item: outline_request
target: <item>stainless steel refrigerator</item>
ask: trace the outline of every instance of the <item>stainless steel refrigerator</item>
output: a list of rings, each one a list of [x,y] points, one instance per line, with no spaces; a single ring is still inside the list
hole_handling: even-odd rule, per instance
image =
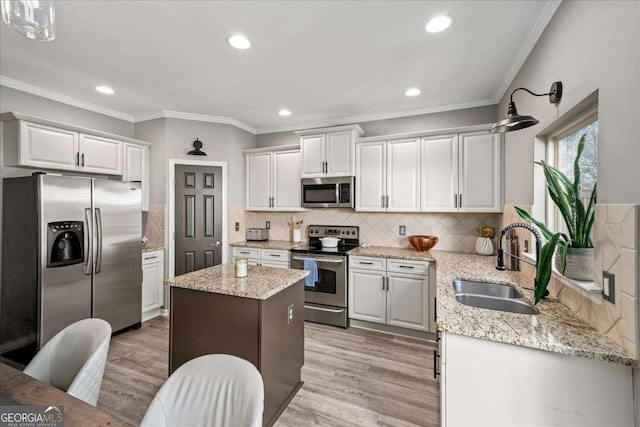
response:
[[[26,364],[46,342],[67,326],[79,320],[92,317],[104,319],[110,323],[114,332],[133,326],[139,327],[141,320],[141,184],[109,180],[39,174],[28,177],[3,179],[3,245],[1,302],[0,353],[3,357]]]

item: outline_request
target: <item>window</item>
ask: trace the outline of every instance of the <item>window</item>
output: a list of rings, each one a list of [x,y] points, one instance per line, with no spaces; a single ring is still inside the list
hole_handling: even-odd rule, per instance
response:
[[[588,204],[591,193],[597,180],[598,120],[596,112],[581,117],[578,121],[574,121],[572,125],[566,127],[549,138],[549,142],[547,155],[549,163],[556,167],[567,175],[569,179],[574,180],[574,160],[576,156],[578,144],[583,135],[585,136],[585,147],[581,158],[582,196],[584,203]],[[547,215],[550,220],[547,224],[552,224],[554,231],[567,231],[563,220],[554,203],[547,196]]]

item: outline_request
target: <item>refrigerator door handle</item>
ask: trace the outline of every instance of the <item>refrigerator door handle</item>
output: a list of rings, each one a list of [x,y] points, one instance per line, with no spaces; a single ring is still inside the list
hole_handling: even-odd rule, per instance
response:
[[[85,253],[85,268],[84,275],[91,275],[93,266],[93,248],[92,250],[93,242],[93,225],[91,222],[91,208],[85,208],[85,215],[84,219],[85,223],[85,229],[87,232],[87,243],[84,249]]]
[[[95,270],[95,274],[99,274],[101,269],[102,253],[102,228],[101,213],[100,208],[95,208],[96,228],[97,244],[96,257]]]

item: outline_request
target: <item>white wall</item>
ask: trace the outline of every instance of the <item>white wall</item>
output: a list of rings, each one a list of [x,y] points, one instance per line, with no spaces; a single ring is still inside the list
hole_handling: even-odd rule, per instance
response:
[[[496,121],[497,105],[471,108],[405,117],[365,122],[358,122],[365,132],[365,136],[374,136],[408,132],[451,128],[492,123]],[[299,144],[300,140],[298,135],[293,132],[281,132],[277,133],[257,135],[256,146],[261,148],[282,145]]]
[[[564,97],[557,108],[548,102],[548,98],[536,97],[520,92],[516,94],[514,100],[520,113],[532,115],[541,121],[531,128],[505,134],[505,150],[506,168],[505,197],[507,205],[520,204],[530,205],[533,201],[533,181],[534,137],[559,117],[595,91],[599,90],[599,128],[598,203],[640,203],[640,133],[638,125],[640,117],[640,1],[565,1],[561,5],[499,104],[498,117],[505,117],[510,93],[514,88],[525,87],[535,92],[547,92],[553,81],[560,80],[564,83]]]

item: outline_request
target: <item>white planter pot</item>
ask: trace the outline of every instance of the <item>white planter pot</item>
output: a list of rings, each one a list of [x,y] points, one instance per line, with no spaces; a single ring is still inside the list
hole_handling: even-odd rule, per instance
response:
[[[475,252],[480,255],[488,256],[494,254],[494,247],[493,243],[491,239],[486,237],[478,237],[476,241],[475,248]]]
[[[562,268],[562,262],[560,254],[556,251],[555,262],[555,266],[558,271],[566,277],[577,280],[586,281],[594,281],[594,248],[568,248],[566,258],[566,266],[563,273]]]

